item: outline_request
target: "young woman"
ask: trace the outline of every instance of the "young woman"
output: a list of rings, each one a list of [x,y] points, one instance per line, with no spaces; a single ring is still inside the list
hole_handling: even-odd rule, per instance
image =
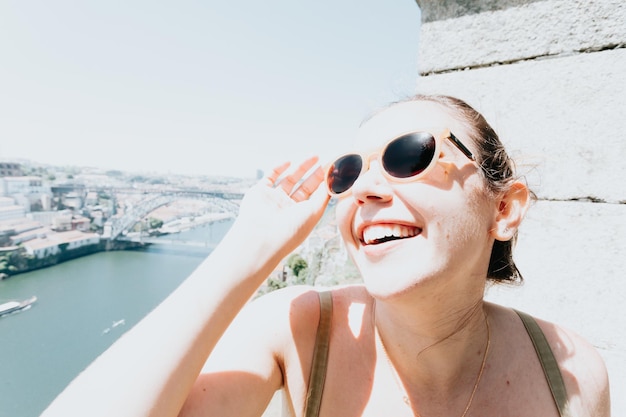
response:
[[[609,416],[609,391],[605,364],[591,345],[566,329],[482,300],[487,281],[521,280],[511,256],[512,243],[531,199],[527,187],[514,176],[513,166],[495,133],[480,114],[459,99],[443,96],[419,96],[393,105],[370,118],[361,128],[354,154],[341,157],[326,170],[317,167],[309,177],[304,177],[317,162],[312,158],[290,173],[284,164],[247,193],[234,226],[211,256],[163,303],[108,350],[69,386],[48,409],[44,416],[90,415],[123,416],[260,416],[277,390],[284,389],[285,414],[296,416],[350,416],[494,417]],[[337,197],[336,217],[343,240],[363,279],[363,285],[343,286],[326,291],[308,287],[290,287],[248,302],[275,266],[305,239],[324,212],[330,194]]]

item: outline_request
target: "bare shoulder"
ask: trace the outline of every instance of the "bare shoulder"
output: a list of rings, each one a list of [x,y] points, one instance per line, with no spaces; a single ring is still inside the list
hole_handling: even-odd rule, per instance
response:
[[[580,409],[582,415],[599,416],[610,416],[609,386],[608,375],[605,363],[596,348],[587,340],[571,330],[545,320],[535,319],[544,333],[559,365],[572,406]]]
[[[301,285],[288,287],[265,294],[251,301],[239,314],[231,326],[234,330],[241,329],[246,332],[258,333],[263,341],[270,344],[273,351],[279,352],[284,349],[284,344],[292,342],[293,331],[299,329],[304,331],[308,327],[317,322],[319,315],[319,303],[318,290],[310,286]]]
[[[610,407],[608,375],[604,361],[594,346],[588,341],[575,332],[554,323],[534,317],[545,336],[559,366],[568,395],[571,408],[576,411],[573,415],[606,417],[610,416]],[[515,326],[519,327],[517,315],[512,309],[491,305],[492,312],[506,320],[511,327]]]
[[[304,286],[293,286],[266,294],[251,301],[238,313],[211,353],[189,395],[182,415],[221,415],[225,416],[260,415],[278,389],[287,385],[289,394],[303,399],[307,388],[302,384],[307,378],[320,311],[318,289]]]
[[[259,333],[264,335],[264,340],[271,341],[273,351],[282,352],[289,348],[288,344],[307,344],[312,346],[320,315],[320,303],[319,293],[323,291],[331,292],[334,312],[338,314],[354,303],[366,303],[369,297],[363,286],[344,286],[328,288],[300,285],[296,286],[290,286],[264,295],[254,300],[245,307],[233,324],[233,328],[245,329],[246,332]]]
[[[262,311],[264,316],[286,317],[284,313],[290,313],[302,310],[310,311],[315,310],[318,298],[318,289],[307,285],[297,285],[286,287],[263,295],[252,301],[245,309],[252,311],[255,316]]]
[[[259,312],[263,311],[266,317],[269,315],[275,318],[287,318],[291,321],[305,320],[308,323],[317,323],[320,308],[319,299],[319,293],[323,291],[331,292],[333,304],[334,308],[339,310],[354,303],[366,303],[372,299],[362,285],[351,285],[331,287],[315,287],[299,285],[284,288],[264,295],[255,300],[247,309],[251,311],[251,315],[256,316]]]
[[[316,330],[319,319],[320,309],[319,293],[325,291],[330,292],[332,296],[333,311],[337,314],[355,303],[366,303],[371,299],[364,287],[356,285],[329,287],[315,287],[301,285],[287,287],[267,294],[257,299],[248,307],[246,313],[251,319],[258,320],[260,315],[274,322],[273,327],[283,325],[294,331],[301,329],[309,333]]]
[[[293,341],[292,333],[294,317],[310,315],[314,315],[317,301],[316,291],[312,287],[294,286],[271,292],[251,300],[237,315],[217,344],[205,366],[204,371],[211,371],[240,368],[247,365],[248,369],[257,368],[256,372],[272,373],[280,368],[284,351]]]

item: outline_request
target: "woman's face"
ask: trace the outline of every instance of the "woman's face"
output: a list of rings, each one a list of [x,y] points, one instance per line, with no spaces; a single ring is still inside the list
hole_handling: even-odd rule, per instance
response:
[[[372,158],[369,169],[360,176],[347,194],[339,198],[336,211],[339,228],[350,255],[359,269],[370,293],[382,298],[405,292],[419,285],[436,285],[459,291],[467,291],[469,287],[484,285],[493,239],[488,231],[493,227],[496,214],[495,201],[486,190],[477,164],[469,159],[449,141],[445,140],[442,144],[437,165],[424,176],[409,182],[395,182],[382,175],[379,158]],[[475,145],[469,138],[467,126],[455,118],[451,111],[436,103],[417,101],[397,104],[376,115],[364,124],[358,134],[356,151],[367,155],[380,150],[391,139],[409,131],[427,131],[436,134],[448,128],[475,154]],[[380,241],[376,240],[387,236],[394,236]]]

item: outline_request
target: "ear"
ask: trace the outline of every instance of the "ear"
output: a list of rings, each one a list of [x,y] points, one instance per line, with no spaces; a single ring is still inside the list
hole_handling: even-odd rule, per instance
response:
[[[496,215],[490,233],[496,240],[507,241],[513,238],[517,230],[525,215],[530,204],[530,193],[527,186],[523,182],[516,181],[511,185],[509,189],[500,196],[496,201]]]

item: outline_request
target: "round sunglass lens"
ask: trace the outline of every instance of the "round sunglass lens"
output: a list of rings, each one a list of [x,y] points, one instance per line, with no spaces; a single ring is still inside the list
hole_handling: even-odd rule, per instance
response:
[[[338,194],[345,192],[352,186],[360,174],[362,169],[362,158],[358,155],[347,155],[340,158],[334,162],[329,171],[327,178],[329,188],[333,193]]]
[[[435,151],[435,140],[431,134],[423,132],[418,132],[401,136],[390,143],[385,150],[382,156],[382,163],[385,170],[391,175],[397,178],[406,178],[414,176],[425,170],[429,165],[433,159]]]

